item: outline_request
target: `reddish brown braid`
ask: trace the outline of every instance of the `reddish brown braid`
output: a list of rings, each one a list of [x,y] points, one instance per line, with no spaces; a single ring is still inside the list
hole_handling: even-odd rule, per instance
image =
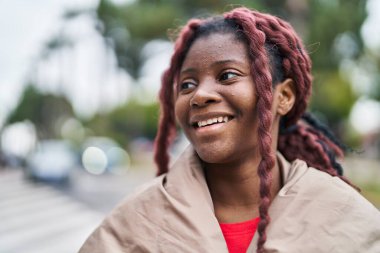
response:
[[[193,37],[194,31],[202,21],[197,19],[191,19],[181,31],[175,45],[169,68],[164,73],[162,77],[162,84],[159,95],[160,105],[161,105],[160,112],[159,126],[155,141],[155,150],[154,159],[158,169],[157,175],[160,175],[168,171],[169,159],[168,150],[176,134],[173,95],[173,83],[176,78],[180,67],[185,56],[185,52],[191,38]]]
[[[291,128],[287,131],[280,132],[278,143],[278,148],[287,160],[292,161],[296,159],[300,159],[306,162],[310,166],[334,176],[341,178],[345,182],[357,190],[360,191],[358,187],[352,184],[347,178],[342,175],[342,171],[340,171],[335,167],[340,165],[335,161],[335,157],[340,157],[341,159],[344,155],[342,148],[328,138],[319,131],[302,122],[301,122]]]
[[[258,174],[260,178],[260,195],[261,199],[259,209],[260,220],[257,230],[259,234],[258,247],[257,252],[263,252],[263,246],[266,240],[266,235],[265,231],[270,221],[268,211],[271,199],[270,192],[272,179],[272,175],[271,171],[275,164],[275,155],[272,149],[272,139],[271,135],[272,115],[271,111],[272,103],[272,76],[270,70],[269,62],[264,45],[265,45],[267,35],[261,29],[267,19],[257,15],[257,13],[244,8],[239,8],[225,15],[226,19],[231,19],[241,26],[249,42],[249,50],[252,61],[251,67],[251,71],[256,90],[258,118],[259,123],[258,130],[258,144],[261,155],[261,160],[258,167]]]

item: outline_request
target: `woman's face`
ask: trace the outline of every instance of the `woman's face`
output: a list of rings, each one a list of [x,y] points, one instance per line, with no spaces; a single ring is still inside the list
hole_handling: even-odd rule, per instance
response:
[[[202,160],[208,163],[224,163],[237,161],[257,155],[257,119],[255,90],[250,70],[250,61],[247,46],[243,43],[235,39],[233,35],[216,33],[196,40],[191,47],[180,70],[178,82],[174,88],[175,94],[175,113],[177,120],[191,143]]]

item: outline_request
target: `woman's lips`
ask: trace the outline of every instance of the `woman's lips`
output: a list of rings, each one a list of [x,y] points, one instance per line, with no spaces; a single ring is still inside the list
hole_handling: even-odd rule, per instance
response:
[[[195,128],[201,128],[216,124],[225,123],[226,123],[232,119],[234,117],[230,116],[210,116],[208,117],[203,117],[203,119],[197,120],[192,122],[194,123],[190,124]]]
[[[221,121],[219,123],[219,119],[217,122],[208,123],[207,125],[199,126],[199,124],[198,124],[195,126],[194,126],[196,133],[206,133],[210,134],[215,131],[218,130],[223,127],[227,125],[233,118],[232,117],[230,118],[226,117]]]
[[[220,117],[215,117],[205,120],[201,120],[197,122],[194,123],[194,127],[199,128],[205,127],[216,124],[225,123],[229,121],[230,119],[226,116],[218,116]]]

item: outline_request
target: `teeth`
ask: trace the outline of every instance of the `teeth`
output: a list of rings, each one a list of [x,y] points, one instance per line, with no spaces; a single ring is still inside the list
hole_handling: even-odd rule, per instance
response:
[[[223,117],[221,116],[219,117],[218,117],[202,121],[198,121],[197,123],[198,127],[201,127],[209,125],[216,123],[228,122],[228,118],[227,116]]]

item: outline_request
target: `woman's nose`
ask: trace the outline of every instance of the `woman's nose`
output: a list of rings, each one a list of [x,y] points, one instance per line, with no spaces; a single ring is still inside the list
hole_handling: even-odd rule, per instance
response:
[[[206,82],[208,83],[203,83],[199,85],[198,86],[190,101],[190,106],[193,107],[201,107],[206,106],[213,103],[219,103],[221,99],[220,95],[217,91],[214,83],[210,82]]]

